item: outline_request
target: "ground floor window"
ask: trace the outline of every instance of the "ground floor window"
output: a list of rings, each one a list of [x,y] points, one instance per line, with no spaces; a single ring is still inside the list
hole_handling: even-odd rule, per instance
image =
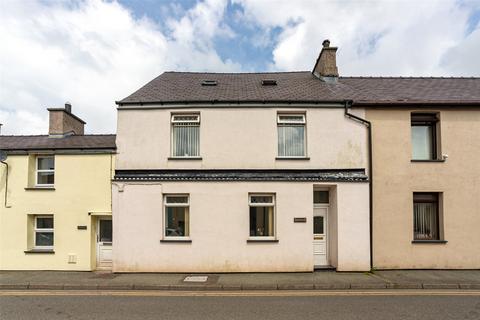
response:
[[[39,249],[53,249],[54,241],[54,222],[53,215],[47,215],[45,216],[35,216],[34,233],[34,248]]]
[[[249,210],[250,232],[250,237],[272,238],[275,236],[274,215],[274,195],[255,194],[251,194],[249,197]]]
[[[164,196],[165,216],[165,231],[164,235],[169,238],[182,237],[189,237],[189,195],[175,195],[171,194]]]
[[[414,221],[414,240],[440,240],[439,194],[435,193],[415,192],[413,195]]]

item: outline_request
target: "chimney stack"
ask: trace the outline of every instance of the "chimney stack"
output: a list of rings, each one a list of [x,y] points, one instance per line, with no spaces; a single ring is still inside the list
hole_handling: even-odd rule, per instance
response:
[[[66,102],[65,105],[65,110],[69,113],[71,113],[72,107],[71,103],[70,102]]]
[[[72,112],[72,106],[70,102],[66,102],[64,108],[48,108],[49,114],[49,137],[64,137],[70,135],[84,135],[84,126],[86,123],[81,119],[76,116]]]
[[[322,44],[323,46],[312,72],[314,75],[323,81],[330,83],[336,83],[338,79],[338,69],[336,63],[336,55],[337,47],[330,47],[330,42],[327,38]]]

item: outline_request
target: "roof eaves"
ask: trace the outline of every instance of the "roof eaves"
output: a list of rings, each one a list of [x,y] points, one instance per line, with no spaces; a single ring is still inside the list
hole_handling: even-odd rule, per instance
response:
[[[480,107],[480,100],[406,100],[402,101],[392,100],[353,100],[353,106],[360,106],[364,107],[369,106],[390,106],[407,107],[416,106],[420,107],[443,106],[459,106]]]
[[[219,104],[273,104],[277,103],[296,104],[310,104],[339,103],[343,103],[346,99],[319,100],[264,100],[222,100],[218,100],[183,100],[173,101],[175,100],[167,101],[125,101],[115,101],[116,104],[120,106],[147,105],[177,105],[206,104],[210,105]]]

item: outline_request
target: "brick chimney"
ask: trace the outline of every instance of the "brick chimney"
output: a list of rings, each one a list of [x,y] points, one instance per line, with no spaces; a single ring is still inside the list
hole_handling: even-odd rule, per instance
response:
[[[331,83],[336,83],[339,75],[338,70],[336,63],[336,55],[337,47],[330,47],[330,41],[325,39],[322,44],[323,46],[312,72],[315,76],[326,82]]]
[[[54,137],[62,137],[70,135],[84,135],[84,126],[86,123],[81,119],[76,116],[72,113],[72,107],[70,103],[66,102],[64,108],[48,108],[49,114],[49,136]]]

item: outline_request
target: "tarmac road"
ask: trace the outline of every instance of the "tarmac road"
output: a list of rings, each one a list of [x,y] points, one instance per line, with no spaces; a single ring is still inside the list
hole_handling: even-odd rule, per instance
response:
[[[117,320],[178,319],[271,319],[279,320],[288,319],[409,319],[436,320],[445,319],[480,320],[480,291],[401,290],[361,291],[285,291],[209,292],[140,291],[12,291],[0,291],[0,320],[41,319],[113,319]]]

